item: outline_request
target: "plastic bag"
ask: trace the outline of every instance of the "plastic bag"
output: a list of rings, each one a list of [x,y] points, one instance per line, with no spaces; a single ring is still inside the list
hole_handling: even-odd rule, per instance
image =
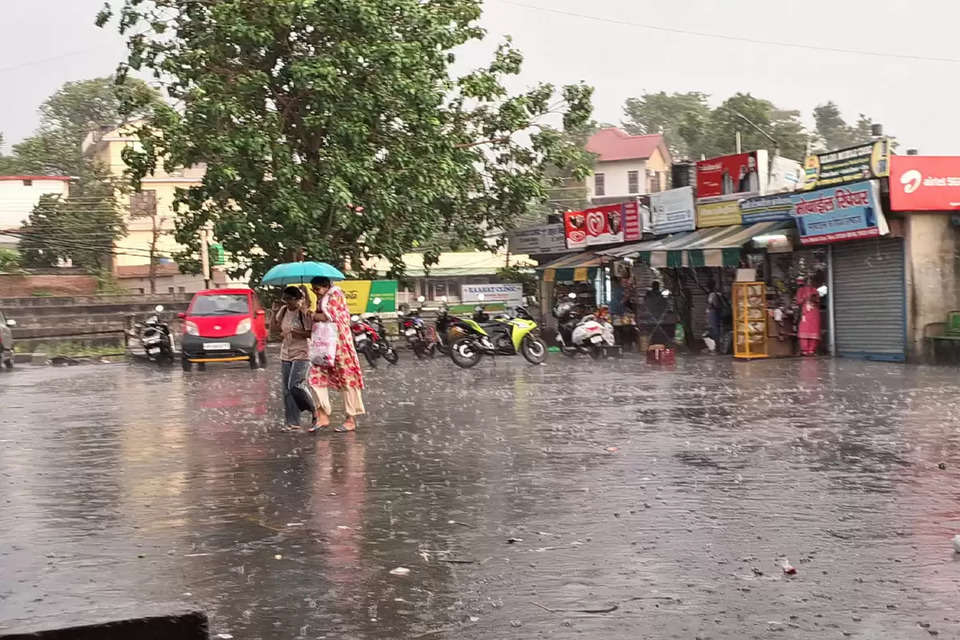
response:
[[[312,365],[324,368],[333,368],[335,360],[338,338],[337,324],[333,322],[315,322],[312,328],[311,337],[308,347],[308,356]],[[318,305],[329,318],[329,313],[326,305],[327,299],[325,295]]]
[[[337,341],[337,328],[335,323],[327,322],[316,322],[313,326],[311,334],[311,338],[308,347],[308,353],[311,364],[318,367],[329,368],[333,366],[336,357]]]

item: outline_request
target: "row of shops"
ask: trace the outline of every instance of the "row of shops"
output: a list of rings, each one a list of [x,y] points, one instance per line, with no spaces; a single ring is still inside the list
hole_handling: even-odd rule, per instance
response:
[[[546,318],[555,301],[573,290],[584,307],[607,307],[624,343],[642,345],[669,335],[696,349],[715,342],[718,351],[748,358],[793,356],[804,352],[896,362],[928,359],[950,311],[960,307],[960,269],[957,265],[960,218],[951,212],[960,206],[960,176],[960,158],[942,159],[891,155],[887,140],[876,140],[860,146],[809,157],[794,190],[762,193],[763,179],[750,177],[766,160],[755,152],[698,162],[697,184],[616,205],[565,214],[563,254],[531,251],[539,259],[541,310]],[[633,215],[639,218],[643,232],[639,239],[625,240]],[[655,281],[670,292],[666,306],[653,294]],[[557,250],[557,230],[537,233],[541,243],[550,235]]]

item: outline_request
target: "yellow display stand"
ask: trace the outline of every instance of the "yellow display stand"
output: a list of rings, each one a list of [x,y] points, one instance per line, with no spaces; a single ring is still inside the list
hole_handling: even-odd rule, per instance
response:
[[[766,306],[766,285],[762,282],[735,282],[733,286],[733,317],[734,357],[744,359],[768,358],[768,345],[767,326],[768,316]]]

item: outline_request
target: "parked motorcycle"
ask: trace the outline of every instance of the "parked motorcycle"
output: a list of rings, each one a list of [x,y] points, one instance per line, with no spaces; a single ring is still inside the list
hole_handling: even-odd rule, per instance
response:
[[[406,339],[408,344],[418,359],[433,358],[436,351],[436,343],[429,339],[425,324],[420,316],[425,300],[425,296],[418,296],[419,307],[414,310],[398,310],[398,321],[401,333]]]
[[[378,358],[382,357],[390,364],[397,364],[399,357],[397,352],[390,344],[385,327],[379,314],[382,301],[380,298],[374,298],[373,302],[377,307],[377,313],[368,315],[364,318],[358,315],[351,316],[351,327],[357,352],[364,355],[371,367],[376,367]]]
[[[465,336],[471,327],[462,319],[449,313],[449,309],[446,296],[440,297],[440,305],[435,323],[436,350],[445,355],[450,355],[451,351],[451,345],[459,338]]]
[[[160,320],[159,316],[164,310],[163,305],[156,305],[155,314],[150,316],[143,322],[138,322],[134,325],[141,345],[148,359],[154,362],[172,362],[174,357],[174,343],[172,334],[168,325]]]
[[[600,359],[604,354],[605,350],[615,346],[614,327],[608,322],[602,321],[592,314],[580,317],[575,304],[576,294],[571,292],[568,296],[568,300],[560,302],[554,307],[553,314],[558,320],[558,331],[556,340],[563,354],[572,357],[580,353],[587,353],[594,359]]]
[[[492,321],[482,305],[482,294],[480,294],[481,305],[476,306],[472,318],[462,320],[467,327],[466,334],[455,341],[451,346],[451,357],[455,364],[463,368],[470,368],[476,365],[484,355],[521,355],[531,364],[540,364],[545,360],[547,351],[546,345],[536,334],[537,324],[527,310],[521,306],[516,308],[513,315],[499,315]]]

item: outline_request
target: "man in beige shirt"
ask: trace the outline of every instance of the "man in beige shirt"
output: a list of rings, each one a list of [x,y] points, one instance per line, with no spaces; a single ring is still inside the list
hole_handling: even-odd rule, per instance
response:
[[[309,411],[316,424],[316,407],[312,396],[307,386],[307,378],[310,367],[308,342],[313,324],[312,315],[304,306],[304,293],[299,287],[287,286],[282,294],[283,305],[276,315],[276,320],[280,327],[283,340],[281,346],[282,375],[285,409],[285,430],[300,430],[301,411]]]

